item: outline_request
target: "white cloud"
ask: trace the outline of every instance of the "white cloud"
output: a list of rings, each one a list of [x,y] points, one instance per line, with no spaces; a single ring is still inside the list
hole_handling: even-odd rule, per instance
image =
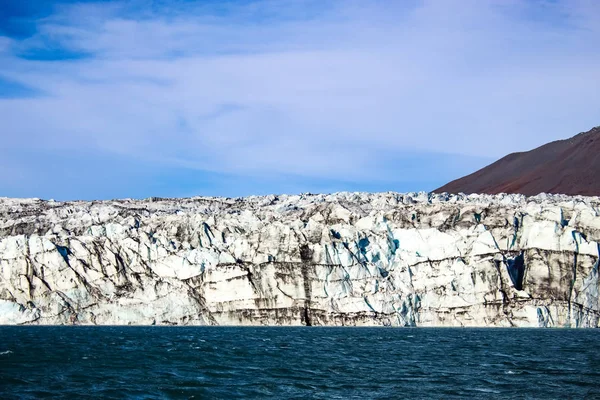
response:
[[[332,165],[356,167],[357,179],[370,180],[389,172],[385,166],[372,160],[398,152],[437,152],[494,157],[570,135],[598,124],[600,93],[599,13],[593,2],[541,2],[531,5],[518,1],[422,1],[400,7],[384,3],[340,2],[304,7],[301,2],[261,2],[219,11],[181,4],[181,9],[153,10],[143,1],[128,6],[82,5],[59,8],[56,14],[39,22],[39,34],[11,46],[17,52],[50,47],[82,52],[90,56],[81,60],[35,61],[4,55],[0,74],[42,90],[44,97],[0,100],[0,112],[7,149],[31,148],[90,149],[173,165],[238,174],[268,175],[276,172],[328,178],[341,174]]]

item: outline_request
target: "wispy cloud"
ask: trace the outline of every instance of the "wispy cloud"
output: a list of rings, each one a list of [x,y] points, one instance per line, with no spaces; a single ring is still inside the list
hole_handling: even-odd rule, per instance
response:
[[[27,37],[0,37],[0,79],[34,89],[40,96],[0,96],[0,114],[5,152],[36,151],[71,153],[84,150],[89,153],[116,156],[151,165],[255,179],[311,179],[353,181],[353,188],[369,187],[368,182],[387,182],[392,190],[398,182],[423,182],[418,189],[450,179],[507,152],[526,149],[598,125],[600,97],[600,8],[592,1],[413,1],[409,2],[309,1],[267,1],[213,2],[215,3],[134,1],[129,2],[57,4],[48,15],[34,19],[35,33]],[[430,162],[434,159],[445,160],[445,165]]]

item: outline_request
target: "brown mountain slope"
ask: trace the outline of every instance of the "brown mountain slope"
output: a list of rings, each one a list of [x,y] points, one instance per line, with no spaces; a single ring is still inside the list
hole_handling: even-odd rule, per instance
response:
[[[464,193],[519,193],[527,195],[535,195],[542,192],[575,195],[600,195],[600,127],[596,127],[587,132],[581,133],[569,139],[552,142],[527,152],[513,153],[474,173],[453,181],[435,190],[435,192]]]

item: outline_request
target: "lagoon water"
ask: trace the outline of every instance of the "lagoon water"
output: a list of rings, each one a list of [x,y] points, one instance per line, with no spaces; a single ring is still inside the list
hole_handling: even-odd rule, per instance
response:
[[[205,327],[6,327],[0,327],[0,398],[127,398],[131,399],[194,398],[298,398],[332,399],[399,398],[600,398],[600,330],[371,328]]]

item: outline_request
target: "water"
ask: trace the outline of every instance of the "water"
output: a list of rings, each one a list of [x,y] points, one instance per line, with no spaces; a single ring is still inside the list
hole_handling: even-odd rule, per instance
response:
[[[170,398],[278,398],[315,399],[414,398],[600,398],[600,330],[486,329],[305,328],[149,327],[0,327],[0,398],[145,398],[149,399]]]

